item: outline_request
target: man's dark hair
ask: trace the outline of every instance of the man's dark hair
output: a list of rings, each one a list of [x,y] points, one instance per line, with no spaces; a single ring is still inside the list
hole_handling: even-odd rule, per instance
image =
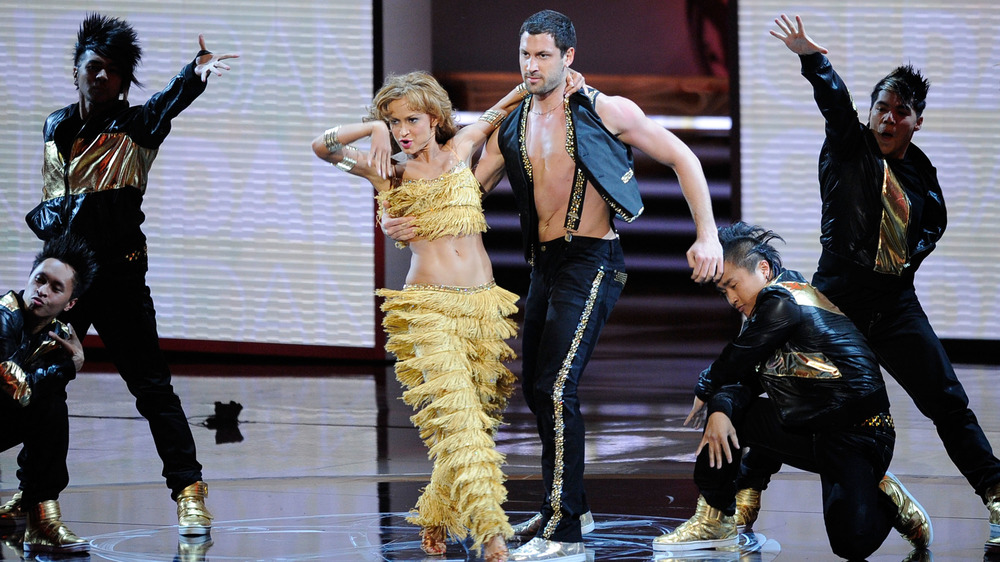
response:
[[[72,298],[76,298],[83,294],[90,286],[97,272],[97,264],[94,254],[85,241],[78,237],[70,234],[64,234],[46,241],[42,249],[35,257],[32,267],[33,272],[45,259],[56,259],[71,267],[74,271]]]
[[[776,273],[781,270],[782,266],[781,256],[771,243],[772,239],[784,241],[781,237],[772,231],[740,221],[728,226],[718,228],[719,238],[723,249],[725,261],[752,272],[760,260],[767,261],[772,271]]]
[[[575,48],[577,42],[575,29],[571,20],[563,14],[552,10],[544,10],[534,14],[525,20],[520,29],[518,36],[520,37],[526,32],[530,35],[535,35],[548,33],[553,37],[555,44],[563,56],[569,48]]]
[[[881,90],[896,94],[903,102],[912,107],[917,117],[921,116],[926,106],[926,98],[930,84],[929,80],[923,77],[920,72],[911,65],[907,64],[896,68],[877,83],[874,88],[871,95],[871,107],[873,107]]]
[[[86,51],[91,50],[97,54],[110,60],[117,66],[126,84],[131,83],[141,87],[143,85],[135,78],[135,70],[141,60],[142,53],[137,34],[129,23],[124,20],[91,12],[81,23],[74,51],[74,66],[79,66],[79,62]]]

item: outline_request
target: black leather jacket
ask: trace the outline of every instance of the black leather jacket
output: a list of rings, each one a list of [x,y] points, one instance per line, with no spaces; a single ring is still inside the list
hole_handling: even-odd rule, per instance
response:
[[[796,271],[784,270],[758,294],[755,306],[736,340],[728,344],[717,360],[702,373],[695,389],[696,395],[708,403],[710,412],[721,411],[730,416],[763,391],[775,402],[783,425],[817,430],[851,425],[888,411],[889,403],[876,358],[862,335],[850,320]]]
[[[934,166],[919,148],[911,143],[902,160],[884,158],[867,123],[859,121],[857,111],[847,87],[823,54],[801,56],[802,74],[813,86],[815,100],[826,121],[826,136],[819,159],[819,177],[822,201],[821,242],[823,250],[813,284],[841,307],[854,300],[877,302],[887,292],[896,292],[912,287],[914,274],[919,265],[935,247],[946,227],[946,208]],[[886,164],[901,184],[909,201],[909,219],[906,230],[907,261],[899,275],[875,272],[883,212],[882,190],[886,175]]]
[[[25,217],[29,225],[39,238],[46,240],[63,232],[68,224],[73,232],[85,239],[101,265],[110,265],[144,253],[145,237],[140,228],[145,218],[141,207],[150,169],[160,146],[170,131],[171,121],[205,90],[205,85],[195,73],[193,62],[183,68],[162,91],[155,94],[142,106],[130,106],[123,100],[101,115],[91,115],[86,123],[82,123],[76,103],[49,114],[43,129],[44,142],[42,203]]]
[[[21,370],[31,390],[31,400],[36,401],[64,388],[69,381],[75,378],[76,374],[75,366],[70,356],[48,333],[52,331],[63,336],[68,336],[67,326],[57,319],[36,334],[31,334],[25,329],[24,314],[24,306],[21,294],[11,291],[0,297],[0,368],[6,371]]]

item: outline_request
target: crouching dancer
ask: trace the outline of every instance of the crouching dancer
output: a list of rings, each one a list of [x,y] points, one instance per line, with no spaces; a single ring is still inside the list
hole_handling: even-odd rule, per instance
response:
[[[56,319],[59,314],[72,308],[93,279],[96,268],[93,253],[78,239],[63,236],[51,239],[36,257],[24,292],[9,291],[0,298],[0,400],[0,422],[6,430],[0,433],[0,451],[24,444],[17,458],[19,487],[13,498],[0,508],[0,528],[17,527],[27,519],[23,542],[25,552],[86,552],[90,545],[62,524],[58,500],[59,493],[69,484],[67,457],[69,437],[66,386],[83,364],[84,358],[82,343],[70,327]]]
[[[865,559],[881,545],[894,526],[915,548],[926,548],[933,538],[930,517],[894,476],[886,472],[891,460],[895,438],[889,403],[875,356],[854,324],[797,272],[782,269],[780,256],[770,241],[781,238],[770,231],[741,222],[719,230],[724,253],[724,272],[718,287],[729,303],[746,317],[741,333],[700,376],[691,417],[707,405],[709,417],[697,453],[694,476],[700,492],[695,515],[675,530],[653,540],[654,551],[676,551],[736,545],[738,537],[734,518],[737,475],[741,446],[749,446],[755,453],[821,475],[825,526],[833,552],[846,559]]]

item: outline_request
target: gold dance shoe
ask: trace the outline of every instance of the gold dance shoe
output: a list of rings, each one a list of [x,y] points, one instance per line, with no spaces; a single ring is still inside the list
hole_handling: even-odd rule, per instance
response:
[[[90,547],[89,543],[69,530],[61,520],[60,508],[57,500],[47,500],[31,507],[27,511],[27,522],[24,537],[23,548],[26,553],[37,552],[69,553],[88,552]]]
[[[933,530],[929,515],[926,511],[892,473],[887,472],[879,484],[881,491],[888,495],[898,509],[898,514],[892,525],[915,549],[926,549],[933,541]]]
[[[177,509],[179,533],[182,536],[194,536],[205,535],[210,532],[213,517],[205,505],[205,499],[208,493],[208,485],[201,480],[183,489],[177,498]]]
[[[0,527],[9,527],[23,524],[26,516],[22,506],[22,493],[19,489],[7,502],[0,507]]]
[[[725,515],[722,511],[708,505],[704,497],[699,495],[694,516],[680,525],[672,532],[659,536],[653,540],[653,551],[680,551],[709,549],[737,546],[738,538],[734,516]]]
[[[761,505],[761,492],[751,488],[746,488],[738,491],[735,497],[736,501],[735,522],[738,529],[750,529],[756,521],[758,517]]]

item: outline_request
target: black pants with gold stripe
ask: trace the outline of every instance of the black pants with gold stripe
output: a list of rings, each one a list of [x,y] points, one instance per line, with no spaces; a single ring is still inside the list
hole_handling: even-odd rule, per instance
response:
[[[522,357],[523,361],[522,385],[527,404],[535,415],[542,446],[541,468],[546,497],[541,509],[543,523],[538,534],[546,539],[564,542],[582,542],[579,517],[588,510],[583,485],[585,432],[577,391],[583,372],[605,323],[625,284],[624,261],[619,241],[580,237],[574,237],[570,242],[561,239],[537,245],[525,310]]]

